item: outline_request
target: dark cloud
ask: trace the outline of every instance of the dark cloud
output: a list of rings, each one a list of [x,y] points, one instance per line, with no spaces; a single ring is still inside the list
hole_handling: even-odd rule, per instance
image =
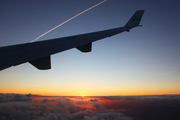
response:
[[[58,120],[58,118],[55,114],[51,113],[47,116],[46,120]]]
[[[64,114],[61,118],[61,119],[66,120],[133,120],[130,118],[126,117],[119,113],[114,113],[109,111],[108,113],[99,113],[91,111],[85,111],[76,113],[69,115],[71,114]]]
[[[160,99],[156,99],[152,98],[154,99],[147,99],[149,100],[142,99],[120,100],[112,101],[108,101],[108,104],[105,103],[101,106],[105,109],[112,110],[112,111],[121,113],[127,116],[131,116],[133,119],[134,120],[155,120],[167,120],[171,119],[176,120],[180,119],[179,108],[180,110],[180,99]]]
[[[9,101],[8,100],[8,98],[2,95],[0,95],[0,103],[5,102]]]
[[[140,99],[145,100],[161,100],[166,99],[164,100],[171,99],[180,99],[180,95],[144,95],[140,96],[107,96],[99,97],[99,99],[104,100],[136,100]]]
[[[97,101],[99,100],[97,99],[91,99],[90,101],[92,102]]]
[[[168,100],[180,99],[180,95],[147,95],[145,96],[141,96],[138,98],[145,100],[165,100],[170,99]]]
[[[21,120],[22,117],[22,120],[24,120],[29,119],[27,118],[31,115],[33,116],[37,113],[35,112],[36,108],[33,108],[29,102],[13,102],[9,101],[11,102],[1,103],[0,104],[0,115],[3,119],[3,117],[8,118],[14,119]]]
[[[22,101],[31,101],[32,100],[31,95],[32,94],[24,95],[16,94],[9,100],[12,101],[17,101],[15,102]]]
[[[10,118],[12,119],[23,120],[28,119],[29,113],[22,112],[22,111],[18,109],[19,110],[12,109],[14,110],[10,111]]]
[[[44,99],[40,102],[43,103],[52,102],[56,102],[56,100],[52,99],[53,100]]]
[[[31,101],[32,99],[31,98],[31,94],[26,95],[14,94],[0,94],[0,103],[4,102],[15,101],[19,102],[18,101],[20,102],[21,101]]]
[[[95,110],[99,110],[102,109],[102,105],[99,103],[94,103],[93,106],[97,109]]]
[[[78,101],[74,104],[80,105],[87,104],[91,104],[91,102],[87,101]]]

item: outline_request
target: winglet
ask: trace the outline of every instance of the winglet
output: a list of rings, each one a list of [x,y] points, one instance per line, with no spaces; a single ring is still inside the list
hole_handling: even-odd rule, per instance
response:
[[[145,10],[139,10],[137,11],[136,11],[129,21],[126,23],[125,27],[129,29],[134,28],[132,27],[141,26],[139,24],[143,15],[144,11]]]

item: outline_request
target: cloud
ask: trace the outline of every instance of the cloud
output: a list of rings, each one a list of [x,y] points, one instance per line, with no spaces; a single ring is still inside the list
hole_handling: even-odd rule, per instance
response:
[[[53,100],[44,99],[40,102],[43,103],[52,102],[56,102],[56,100],[52,99]]]
[[[92,102],[97,101],[99,100],[97,99],[91,99],[90,101]]]
[[[5,102],[9,101],[8,100],[5,96],[1,95],[0,96],[0,103]]]
[[[51,113],[47,116],[46,120],[58,120],[58,118],[55,114]]]
[[[68,98],[60,97],[57,99],[49,99],[51,98],[45,99],[37,99],[33,101],[32,97],[30,94],[26,95],[16,94],[0,94],[0,101],[1,99],[0,108],[0,120],[12,119],[23,120],[108,120],[112,118],[115,119],[120,120],[131,120],[131,118],[123,116],[121,113],[114,113],[111,111],[107,110],[103,110],[102,106],[98,101],[98,99],[90,99],[89,101],[85,101],[81,99],[79,99],[73,100],[72,98]],[[92,106],[87,106],[90,105]]]
[[[87,104],[91,104],[91,102],[87,101],[79,101],[75,102],[75,104],[80,105]]]
[[[30,113],[22,112],[22,111],[18,109],[19,110],[12,109],[14,110],[10,111],[10,117],[11,119],[24,120],[28,118],[29,114]]]
[[[97,109],[95,110],[99,110],[102,109],[102,105],[99,103],[94,103],[93,106]]]
[[[24,95],[16,94],[9,100],[12,101],[18,101],[16,102],[21,101],[31,101],[32,100],[31,95],[32,94]]]
[[[138,95],[140,96],[107,96],[99,97],[100,100],[140,100],[138,99],[147,100],[161,100],[166,99],[164,100],[170,99],[174,99],[172,100],[176,99],[180,99],[180,95],[140,95],[142,96]]]
[[[69,115],[71,114],[67,114],[63,115],[64,116],[60,119],[67,120],[132,120],[131,118],[123,116],[122,114],[118,113],[114,113],[109,111],[108,113],[98,113],[94,111],[85,111],[76,113]]]
[[[168,100],[180,99],[180,95],[147,95],[145,96],[140,96],[140,99],[145,100],[165,100],[170,99]]]
[[[45,96],[45,98],[36,96],[34,100],[30,94],[26,95],[16,94],[0,94],[0,120],[14,119],[23,120],[114,120],[133,120],[138,120],[151,119],[155,120],[162,119],[166,120],[167,119],[179,119],[180,117],[179,113],[180,105],[180,100],[178,95],[174,95],[144,96],[122,96],[98,97],[87,97],[82,99],[74,97],[59,97],[53,98]]]
[[[102,103],[102,105],[103,109],[107,109],[116,112],[121,113],[127,116],[131,116],[133,119],[134,120],[144,120],[148,119],[159,120],[164,119],[162,120],[176,119],[180,119],[180,116],[178,112],[180,108],[180,102],[179,95],[154,95],[150,96],[143,96],[121,97],[118,98],[113,100],[107,100],[107,97],[105,101],[109,101],[106,103],[107,102]],[[130,98],[132,99],[129,99]]]
[[[5,102],[14,101],[18,102],[23,101],[31,101],[32,100],[31,95],[31,94],[24,95],[16,94],[0,94],[0,103]]]

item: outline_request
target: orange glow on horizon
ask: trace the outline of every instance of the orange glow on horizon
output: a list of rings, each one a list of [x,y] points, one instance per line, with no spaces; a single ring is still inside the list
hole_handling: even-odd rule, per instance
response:
[[[50,94],[49,92],[49,94],[42,92],[41,93],[37,92],[25,92],[27,91],[21,92],[17,92],[13,91],[15,92],[9,91],[5,91],[7,92],[0,91],[0,93],[7,94],[11,93],[14,94],[29,94],[41,96],[53,96],[51,97],[56,96],[68,96],[66,97],[71,96],[78,96],[83,98],[93,96],[136,96],[151,95],[180,95],[180,92],[166,92],[152,93],[151,92],[147,93],[140,93],[132,94],[134,93],[124,94],[126,93],[122,94],[110,94],[104,95],[106,94],[101,95],[103,94],[99,94],[95,93],[97,94],[84,95],[70,94]]]
[[[175,95],[180,94],[180,90],[177,88],[168,88],[170,89],[162,88],[145,88],[140,86],[139,89],[127,87],[122,88],[112,87],[106,87],[100,86],[94,87],[92,90],[92,86],[80,87],[83,85],[69,86],[60,86],[62,87],[56,86],[50,86],[49,84],[45,85],[40,88],[38,84],[34,86],[20,86],[13,84],[12,84],[8,86],[10,87],[6,87],[6,85],[1,86],[0,94],[1,93],[8,93],[23,94],[27,94],[31,93],[32,95],[51,96],[78,96],[83,97],[84,95],[84,99],[87,96],[127,96],[152,95]]]

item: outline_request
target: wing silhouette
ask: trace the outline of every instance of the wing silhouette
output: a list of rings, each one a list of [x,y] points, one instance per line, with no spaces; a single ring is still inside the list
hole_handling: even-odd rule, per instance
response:
[[[72,36],[47,40],[37,42],[29,43],[14,45],[10,46],[0,47],[0,70],[6,69],[6,68],[28,62],[37,68],[41,70],[51,69],[51,62],[50,55],[67,50],[72,48],[76,48],[82,52],[90,52],[91,50],[92,42],[108,37],[118,34],[125,31],[129,32],[129,30],[135,27],[140,26],[139,24],[141,20],[144,10],[139,10],[134,13],[134,14],[130,19],[125,25],[125,26],[112,29],[83,34]]]

